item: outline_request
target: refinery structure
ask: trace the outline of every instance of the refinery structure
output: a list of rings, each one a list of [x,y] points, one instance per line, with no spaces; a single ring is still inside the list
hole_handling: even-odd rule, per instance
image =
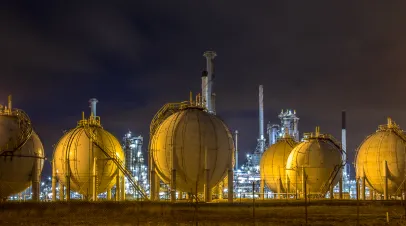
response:
[[[190,202],[232,202],[236,199],[302,199],[309,197],[316,199],[399,199],[405,196],[406,188],[405,166],[406,134],[390,117],[386,124],[378,127],[377,131],[366,138],[357,149],[354,164],[347,161],[349,151],[346,146],[346,111],[342,112],[341,142],[329,134],[323,133],[317,125],[311,133],[299,133],[299,116],[295,109],[283,109],[265,127],[264,110],[264,85],[258,85],[258,133],[255,146],[246,155],[246,159],[239,159],[239,130],[232,131],[216,112],[216,94],[214,90],[215,73],[214,60],[217,55],[214,51],[207,51],[203,55],[206,59],[206,67],[201,76],[201,92],[196,95],[191,93],[187,101],[168,103],[160,108],[151,121],[148,145],[144,144],[144,138],[129,131],[120,140],[103,127],[101,118],[96,111],[97,99],[91,98],[89,117],[83,112],[77,123],[61,137],[54,147],[53,154],[46,157],[40,138],[35,132],[30,119],[24,111],[12,107],[11,95],[6,106],[0,106],[0,195],[3,200],[64,201],[79,199],[88,201],[111,200]],[[45,160],[52,164],[52,175],[40,177]],[[355,169],[355,178],[350,177],[352,164]]]

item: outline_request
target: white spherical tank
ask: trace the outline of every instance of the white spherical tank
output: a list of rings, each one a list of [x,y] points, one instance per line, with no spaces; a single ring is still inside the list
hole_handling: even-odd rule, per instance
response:
[[[161,123],[152,136],[150,148],[157,172],[164,183],[170,183],[171,179],[172,170],[176,169],[176,189],[185,192],[202,192],[204,187],[205,179],[205,162],[210,173],[209,187],[212,188],[227,176],[227,169],[232,169],[234,152],[233,138],[229,130],[222,120],[215,116],[206,112],[199,108],[189,107],[171,115]]]
[[[271,145],[263,154],[260,163],[260,168],[261,180],[264,180],[269,189],[274,192],[286,192],[288,188],[286,173],[286,165],[289,155],[293,149],[297,144],[289,135],[284,135],[286,136],[279,140],[275,144]]]
[[[393,195],[402,191],[403,187],[399,189],[405,177],[405,162],[406,142],[406,138],[402,130],[389,118],[387,125],[381,125],[375,133],[367,137],[361,144],[358,149],[355,161],[356,174],[357,178],[365,177],[367,186],[382,194],[384,193],[385,182],[385,178],[387,178],[388,190],[388,195]],[[387,175],[385,175],[385,167]]]
[[[124,153],[118,140],[110,133],[103,129],[98,118],[91,116],[89,120],[83,119],[79,122],[77,127],[67,132],[58,142],[55,148],[53,159],[54,163],[54,171],[58,179],[63,185],[67,186],[67,175],[69,175],[70,189],[90,198],[93,194],[93,180],[94,160],[96,157],[96,190],[97,194],[104,192],[111,188],[115,183],[115,179],[118,169],[117,164],[110,159],[117,158],[124,164]],[[103,148],[103,150],[92,141],[94,138]]]
[[[23,111],[16,109],[9,110],[10,108],[0,106],[0,197],[3,198],[23,191],[30,186],[35,176],[36,175],[38,176],[37,180],[40,180],[39,176],[42,170],[44,162],[44,150],[41,142],[37,134],[33,131],[30,119],[28,117]],[[34,172],[35,168],[37,170],[36,174]]]
[[[320,132],[316,128],[316,134],[306,135],[303,141],[300,143],[293,149],[288,158],[286,168],[286,173],[292,186],[296,188],[300,192],[302,192],[303,182],[302,178],[303,172],[306,177],[306,186],[310,194],[325,195],[331,185],[335,186],[341,176],[343,163],[342,160],[342,151],[341,146],[332,136],[318,133]]]

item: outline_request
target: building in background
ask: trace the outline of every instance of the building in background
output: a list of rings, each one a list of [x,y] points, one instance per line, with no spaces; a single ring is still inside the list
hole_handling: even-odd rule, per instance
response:
[[[145,162],[144,156],[142,152],[143,142],[143,138],[141,135],[137,136],[133,136],[133,134],[129,131],[123,138],[123,148],[126,162],[125,163],[127,169],[131,172],[133,177],[143,189],[147,191],[149,187],[148,182],[148,168]],[[126,179],[125,186],[126,194],[135,198],[139,198],[133,189],[130,183]]]
[[[285,132],[285,130],[289,130],[286,132],[297,142],[299,142],[299,132],[298,127],[299,119],[296,114],[296,110],[287,109],[285,112],[282,108],[282,110],[278,117],[280,120],[280,124],[273,124],[270,122],[268,122],[267,127],[267,131],[269,138],[268,146],[269,146],[276,143],[278,139],[282,137]]]

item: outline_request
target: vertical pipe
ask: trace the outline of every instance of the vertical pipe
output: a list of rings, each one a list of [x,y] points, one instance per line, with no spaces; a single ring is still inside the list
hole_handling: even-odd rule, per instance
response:
[[[387,166],[387,162],[385,159],[383,162],[384,183],[384,200],[388,200],[388,177],[387,173],[388,175]]]
[[[235,170],[237,171],[239,169],[238,162],[238,130],[235,130]]]
[[[263,152],[265,147],[264,142],[265,144],[264,129],[264,111],[263,94],[263,85],[260,85],[259,88],[259,139],[261,143],[261,153]]]
[[[98,102],[99,101],[95,98],[93,98],[89,100],[90,105],[89,107],[91,108],[91,112],[93,116],[94,117],[98,116],[96,114],[96,105]]]
[[[93,176],[92,191],[93,201],[97,201],[97,186],[96,188],[97,184],[97,157],[94,157],[93,166]]]
[[[56,179],[56,174],[55,159],[53,159],[52,162],[52,201],[56,201],[56,183],[57,177]]]
[[[116,186],[115,197],[116,201],[121,201],[120,198],[120,190],[121,192],[120,185],[120,173],[118,168],[116,171]]]
[[[207,106],[208,112],[212,113],[213,112],[213,108],[211,100],[211,95],[213,91],[214,71],[214,61],[213,63],[214,58],[218,55],[213,51],[207,51],[205,52],[204,52],[203,56],[206,57],[207,69],[206,68],[207,72],[207,91],[206,96]]]

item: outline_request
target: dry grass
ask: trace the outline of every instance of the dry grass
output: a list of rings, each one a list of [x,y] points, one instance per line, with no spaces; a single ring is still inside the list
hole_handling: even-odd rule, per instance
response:
[[[172,204],[168,203],[126,202],[107,202],[91,203],[87,202],[55,203],[6,203],[0,204],[0,225],[155,225],[159,226],[186,225],[205,225],[209,226],[224,225],[305,225],[305,209],[303,201],[273,201],[257,201],[255,208],[255,220],[253,216],[253,207],[251,202],[237,202],[233,204],[223,203],[199,204],[182,203]],[[311,201],[308,207],[308,225],[356,225],[357,219],[357,203],[353,201],[335,201],[324,200],[320,201]],[[390,217],[390,225],[404,225],[401,216],[405,214],[405,209],[400,202],[384,201],[367,201],[359,203],[359,224],[364,225],[386,225],[386,211]]]

